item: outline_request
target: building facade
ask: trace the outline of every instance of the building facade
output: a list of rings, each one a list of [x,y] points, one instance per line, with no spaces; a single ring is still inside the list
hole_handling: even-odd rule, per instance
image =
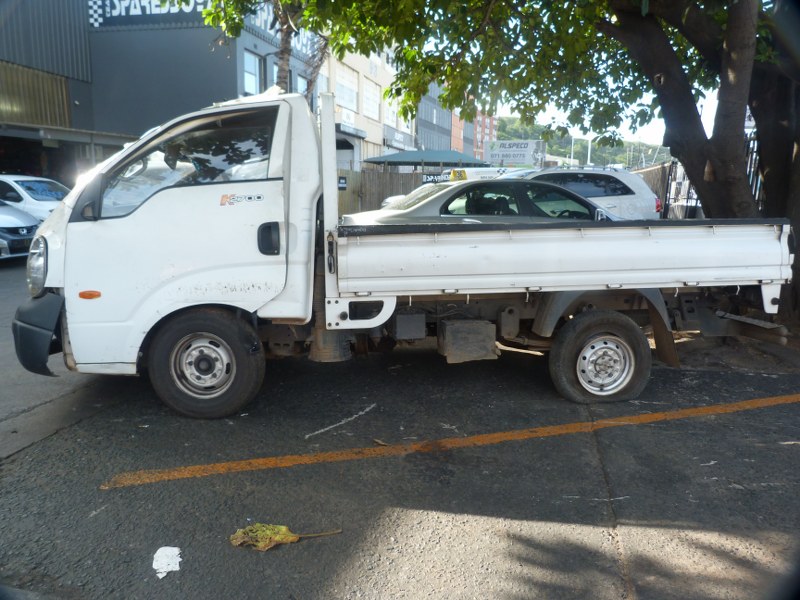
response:
[[[256,15],[247,18],[241,38],[224,40],[219,30],[204,25],[202,14],[210,0],[190,0],[182,6],[161,6],[160,0],[0,0],[0,172],[42,175],[72,185],[79,174],[156,125],[214,103],[263,92],[276,83],[279,36],[269,28],[274,20],[269,2]],[[457,121],[458,141],[453,138],[454,115],[437,104],[439,89],[434,85],[420,105],[415,123],[400,119],[396,106],[383,97],[394,76],[389,53],[367,57],[348,55],[341,61],[328,57],[316,82],[316,92],[336,92],[337,156],[340,168],[360,169],[363,159],[410,149],[450,149],[453,143],[469,155],[478,142],[472,124]],[[293,37],[287,91],[305,93],[312,84],[310,77],[318,48],[316,36],[302,30]]]
[[[488,162],[490,144],[497,141],[496,118],[493,116],[478,112],[473,123],[474,131],[474,155],[475,157]]]

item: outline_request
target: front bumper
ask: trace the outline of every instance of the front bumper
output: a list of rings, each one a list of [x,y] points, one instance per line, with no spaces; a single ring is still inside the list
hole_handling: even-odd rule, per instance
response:
[[[30,300],[18,307],[12,323],[12,329],[17,357],[22,366],[34,373],[45,375],[54,376],[47,364],[50,355],[60,351],[60,341],[57,334],[60,315],[64,305],[64,297],[53,293],[48,293],[42,297]]]

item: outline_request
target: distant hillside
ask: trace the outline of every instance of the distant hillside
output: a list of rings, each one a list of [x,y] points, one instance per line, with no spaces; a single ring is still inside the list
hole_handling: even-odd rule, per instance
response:
[[[670,160],[668,148],[636,142],[624,142],[619,146],[604,146],[593,142],[591,150],[591,162],[596,165],[604,166],[611,165],[621,165],[627,168],[640,168]],[[526,126],[516,117],[498,117],[497,136],[498,140],[527,140],[546,139],[546,127],[541,125]],[[588,140],[575,138],[574,141],[568,136],[561,138],[556,136],[546,140],[546,154],[568,159],[572,156],[580,164],[586,164],[588,149]]]

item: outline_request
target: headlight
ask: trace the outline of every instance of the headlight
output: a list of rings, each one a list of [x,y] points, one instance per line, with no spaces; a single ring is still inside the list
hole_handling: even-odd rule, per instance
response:
[[[36,237],[31,244],[27,262],[27,282],[30,295],[35,298],[40,297],[44,292],[44,288],[47,272],[47,245],[46,240],[42,237]]]

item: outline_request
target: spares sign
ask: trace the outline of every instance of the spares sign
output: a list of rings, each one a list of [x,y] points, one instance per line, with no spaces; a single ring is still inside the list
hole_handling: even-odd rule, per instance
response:
[[[202,15],[203,10],[213,5],[213,0],[190,0],[179,6],[170,5],[162,6],[160,0],[88,0],[89,16],[90,25],[95,28],[102,27],[140,25],[150,25],[160,23],[191,22],[203,22]]]

